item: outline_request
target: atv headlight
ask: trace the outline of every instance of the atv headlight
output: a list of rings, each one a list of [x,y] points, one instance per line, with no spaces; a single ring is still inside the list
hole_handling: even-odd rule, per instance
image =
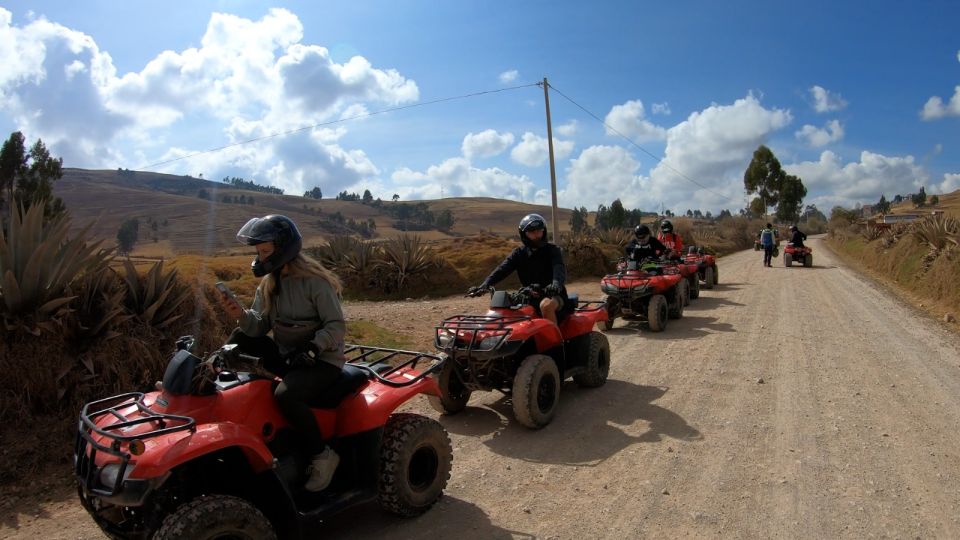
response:
[[[602,288],[602,291],[606,293],[610,293],[614,294],[618,292],[618,287],[615,285],[611,284],[607,283],[609,284],[604,284]]]
[[[446,349],[453,345],[456,335],[448,331],[439,331],[437,337],[437,346],[441,349]]]
[[[486,337],[479,342],[477,346],[477,350],[492,350],[498,346],[503,339],[503,335],[496,335],[494,336]]]
[[[118,478],[120,473],[121,465],[118,463],[112,463],[104,466],[99,473],[99,480],[102,486],[112,489],[118,485]],[[124,480],[129,474],[131,469],[128,465],[124,473]]]
[[[633,287],[632,291],[635,293],[642,293],[646,291],[648,286],[644,285],[639,285],[641,286],[637,286]]]

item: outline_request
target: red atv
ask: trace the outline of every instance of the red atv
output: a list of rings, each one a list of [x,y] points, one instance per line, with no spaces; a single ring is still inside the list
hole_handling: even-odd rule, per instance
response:
[[[601,290],[607,295],[606,304],[608,319],[604,325],[606,330],[612,329],[616,317],[632,317],[647,322],[650,329],[655,332],[663,331],[666,327],[668,317],[678,319],[682,317],[684,305],[689,302],[689,280],[684,278],[678,266],[674,264],[665,265],[659,262],[648,259],[642,262],[621,260],[616,273],[606,275],[601,281]]]
[[[812,252],[812,248],[804,246],[805,247],[796,247],[790,242],[788,242],[784,251],[784,263],[786,267],[791,267],[794,262],[802,263],[804,267],[812,267],[813,259]]]
[[[695,299],[699,298],[700,288],[700,283],[699,268],[698,264],[681,259],[666,259],[658,264],[666,268],[676,268],[680,274],[688,283],[685,301],[685,305],[689,305],[691,299]]]
[[[433,373],[441,369],[446,359],[441,355],[350,345],[346,349],[348,360],[336,385],[312,404],[322,433],[334,436],[330,443],[341,459],[332,482],[326,490],[314,494],[303,489],[305,467],[310,458],[296,432],[290,429],[272,397],[277,379],[237,369],[252,366],[258,359],[237,353],[234,345],[225,345],[204,361],[191,353],[193,337],[179,338],[176,352],[166,368],[161,391],[127,393],[86,404],[82,409],[74,456],[80,502],[110,538],[160,539],[229,538],[259,539],[317,537],[320,520],[350,506],[376,499],[384,509],[403,516],[419,515],[431,507],[443,493],[450,474],[453,451],[447,433],[437,421],[415,414],[394,412],[399,407],[418,394],[439,395]]]
[[[696,264],[698,268],[699,279],[704,282],[703,289],[712,289],[714,285],[718,284],[718,279],[719,271],[716,262],[715,256],[705,253],[703,247],[689,246],[687,254],[684,259],[687,264]]]
[[[497,390],[511,396],[515,418],[526,427],[540,429],[551,422],[557,410],[562,382],[571,376],[580,387],[600,387],[606,382],[610,365],[609,343],[605,335],[592,329],[608,318],[602,302],[580,302],[576,294],[569,295],[567,303],[559,315],[559,326],[541,317],[534,306],[544,295],[538,286],[530,286],[513,293],[491,289],[490,309],[485,315],[458,315],[443,320],[436,328],[435,345],[448,356],[437,377],[441,394],[429,398],[432,405],[442,414],[455,414],[465,408],[472,392]],[[469,296],[476,296],[486,291],[479,290]]]

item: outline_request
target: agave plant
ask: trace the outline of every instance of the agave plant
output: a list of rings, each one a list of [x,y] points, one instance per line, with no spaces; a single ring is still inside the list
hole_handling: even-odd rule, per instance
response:
[[[409,235],[405,234],[391,239],[384,243],[377,265],[387,271],[400,291],[410,278],[424,273],[431,268],[441,264],[436,255],[417,235]]]
[[[44,223],[43,205],[33,205],[28,210],[12,211],[7,227],[0,229],[0,314],[7,329],[35,324],[34,328],[27,328],[33,333],[39,333],[39,328],[53,330],[49,320],[63,314],[74,297],[65,292],[68,286],[78,275],[103,265],[110,256],[110,251],[99,249],[100,242],[88,243],[85,239],[92,222],[69,239],[69,218],[61,216]]]
[[[134,316],[126,313],[124,302],[127,293],[114,272],[109,266],[105,265],[95,271],[86,273],[79,281],[78,292],[75,302],[71,305],[75,308],[73,316],[68,318],[64,329],[67,337],[75,348],[82,351],[98,338],[111,339],[119,335],[114,329],[120,324]]]
[[[164,328],[177,320],[181,315],[173,315],[179,307],[191,294],[190,289],[179,284],[177,278],[177,270],[173,269],[165,273],[163,269],[163,260],[156,262],[141,279],[134,265],[129,258],[124,261],[126,288],[125,304],[128,310],[144,322],[156,328]]]
[[[957,244],[957,235],[960,230],[960,223],[956,219],[944,217],[943,215],[937,215],[915,224],[912,233],[915,239],[922,243],[927,244],[935,250],[942,250],[949,244]]]
[[[624,247],[630,240],[632,236],[632,232],[628,229],[614,228],[616,229],[602,230],[595,231],[595,236],[599,242],[616,246],[620,248]]]

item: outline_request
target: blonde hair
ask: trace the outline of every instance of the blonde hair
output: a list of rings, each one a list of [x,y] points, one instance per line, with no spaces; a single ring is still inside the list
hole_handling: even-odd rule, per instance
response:
[[[319,277],[325,280],[335,291],[339,297],[342,292],[342,283],[339,277],[332,271],[324,266],[320,262],[300,252],[297,257],[285,265],[286,273],[285,277]],[[277,282],[273,272],[263,277],[260,285],[262,306],[261,315],[267,315],[272,307],[274,294],[277,288]]]

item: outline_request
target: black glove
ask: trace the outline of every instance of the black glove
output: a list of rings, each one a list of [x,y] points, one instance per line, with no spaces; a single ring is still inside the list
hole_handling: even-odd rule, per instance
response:
[[[559,296],[562,288],[558,283],[552,283],[544,288],[544,295],[548,297]]]
[[[293,351],[292,353],[288,354],[284,360],[285,364],[292,369],[311,367],[314,366],[319,356],[319,351],[315,344],[310,342]]]
[[[467,296],[474,297],[478,296],[482,294],[488,290],[488,285],[481,285],[474,287],[470,287],[467,292]]]

